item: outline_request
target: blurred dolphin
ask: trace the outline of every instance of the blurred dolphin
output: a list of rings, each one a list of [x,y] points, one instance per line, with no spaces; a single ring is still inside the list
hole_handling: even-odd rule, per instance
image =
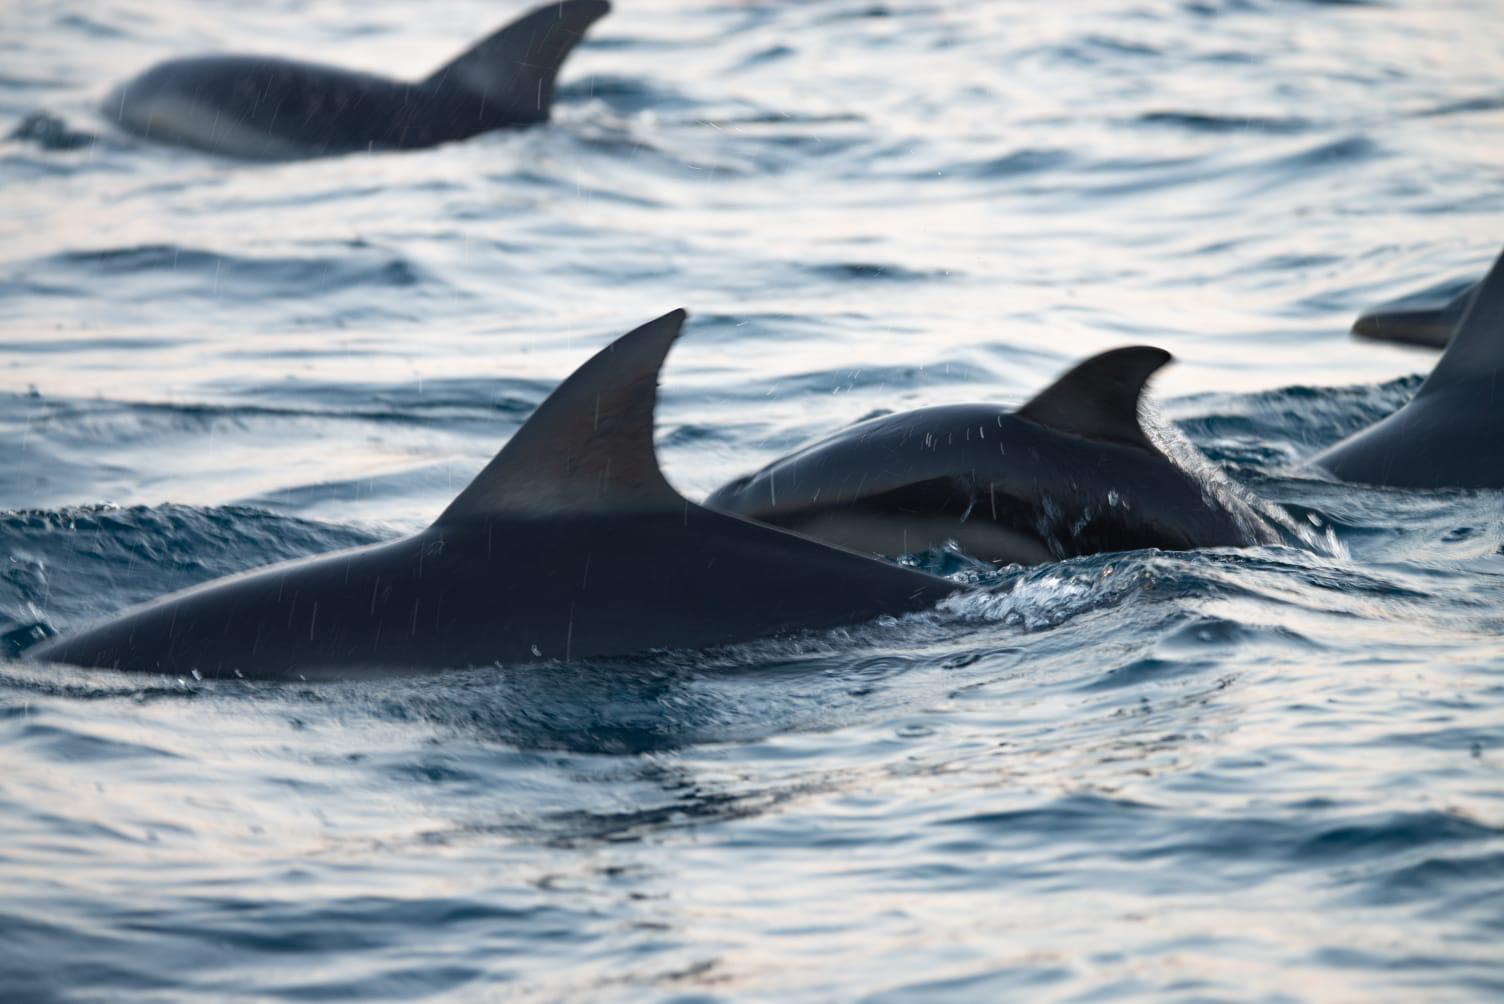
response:
[[[169,595],[89,629],[46,642],[25,654],[43,661],[161,673],[281,678],[375,670],[405,671],[627,655],[657,648],[693,648],[747,640],[777,633],[831,627],[932,605],[958,589],[952,582],[693,505],[666,482],[654,454],[653,421],[659,370],[686,317],[681,309],[616,339],[564,381],[430,527],[406,539],[279,564]]]
[[[716,490],[705,505],[869,553],[894,556],[942,546],[952,540],[971,557],[999,563],[1036,564],[1084,554],[1145,548],[1182,549],[1272,543],[1277,537],[1264,521],[1231,492],[1220,492],[1170,459],[1150,439],[1140,423],[1139,402],[1148,379],[1172,358],[1168,352],[1148,346],[1107,351],[1084,361],[1016,411],[989,404],[936,406],[873,419],[850,427]]]
[[[1504,257],[1502,253],[1473,293],[1444,354],[1411,400],[1396,412],[1316,455],[1308,462],[1345,481],[1413,488],[1446,487],[1504,489]]]
[[[606,0],[566,0],[542,6],[484,39],[419,82],[406,82],[333,67],[263,56],[217,55],[164,61],[114,89],[102,104],[103,113],[128,131],[160,141],[243,158],[288,159],[362,151],[423,148],[501,128],[534,125],[549,119],[557,70],[590,26],[611,9]]]
[[[1441,349],[1446,347],[1478,287],[1476,281],[1460,286],[1454,283],[1380,304],[1364,312],[1352,325],[1352,333],[1362,338]]]

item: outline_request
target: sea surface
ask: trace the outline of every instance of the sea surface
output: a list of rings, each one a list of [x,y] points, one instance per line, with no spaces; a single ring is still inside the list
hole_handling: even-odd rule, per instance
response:
[[[418,78],[522,9],[516,2],[17,0],[0,9],[0,134],[0,249],[0,753],[0,997],[7,1001],[1116,1001],[1454,1001],[1504,997],[1504,497],[1492,492],[1377,490],[1331,484],[1301,467],[1302,458],[1401,405],[1435,355],[1351,340],[1347,326],[1367,304],[1478,277],[1504,241],[1504,19],[1495,0],[1085,0],[1081,2],[620,0],[566,65],[553,124],[416,152],[254,165],[145,143],[113,131],[94,109],[108,88],[161,58],[213,51],[271,52]],[[852,420],[927,404],[1023,400],[1085,354],[1131,343],[1162,345],[1179,359],[1153,385],[1158,415],[1221,470],[1302,528],[1288,546],[1182,554],[1139,552],[980,572],[959,553],[910,556],[986,587],[925,614],[733,649],[349,684],[279,685],[87,673],[12,659],[30,640],[220,574],[414,531],[432,519],[573,367],[614,336],[679,305],[693,316],[664,373],[657,441],[668,477],[691,498]]]

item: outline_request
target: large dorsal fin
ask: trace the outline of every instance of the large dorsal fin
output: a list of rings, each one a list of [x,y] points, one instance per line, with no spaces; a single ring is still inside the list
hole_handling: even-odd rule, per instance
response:
[[[687,313],[679,308],[622,336],[584,363],[552,392],[504,447],[438,518],[436,525],[496,515],[535,516],[559,513],[676,509],[686,502],[667,482],[658,465],[653,439],[658,374],[665,356],[682,329]]]
[[[1154,450],[1140,423],[1139,402],[1149,377],[1174,358],[1166,350],[1140,346],[1112,350],[1089,358],[1072,369],[1018,410],[1017,416],[1055,430],[1091,439],[1102,440]]]
[[[1447,349],[1417,393],[1417,397],[1463,382],[1484,378],[1497,379],[1504,371],[1504,253],[1501,253],[1488,273],[1478,285],[1467,310],[1459,321]]]
[[[493,33],[430,75],[423,83],[433,87],[458,87],[483,97],[504,113],[507,120],[519,123],[547,121],[553,100],[555,79],[561,65],[592,24],[611,10],[606,0],[565,0],[540,7]]]

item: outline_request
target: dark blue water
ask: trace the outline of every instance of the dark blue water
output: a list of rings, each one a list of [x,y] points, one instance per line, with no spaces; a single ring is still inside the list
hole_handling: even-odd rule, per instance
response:
[[[813,437],[880,410],[970,400],[1019,401],[1083,354],[1136,341],[1164,345],[1181,361],[1156,382],[1161,414],[1216,465],[1304,527],[1302,546],[1188,554],[1132,553],[981,573],[958,554],[915,558],[987,587],[926,614],[733,650],[355,685],[213,685],[0,663],[0,982],[6,1000],[1408,1000],[1497,999],[1504,983],[1504,499],[1495,493],[1382,491],[1329,485],[1300,470],[1300,459],[1403,403],[1433,356],[1349,340],[1345,328],[1363,305],[1483,271],[1504,230],[1504,20],[1489,0],[1346,3],[1101,0],[1082,4],[621,2],[569,62],[554,125],[420,152],[264,166],[145,145],[111,132],[91,110],[108,87],[159,58],[206,50],[271,51],[418,77],[512,13],[493,4],[65,2],[13,4],[0,18],[0,119],[55,118],[0,146],[0,622],[6,650],[168,590],[269,561],[392,537],[429,521],[571,368],[614,335],[680,304],[694,316],[665,373],[659,446],[672,481],[693,498]]]

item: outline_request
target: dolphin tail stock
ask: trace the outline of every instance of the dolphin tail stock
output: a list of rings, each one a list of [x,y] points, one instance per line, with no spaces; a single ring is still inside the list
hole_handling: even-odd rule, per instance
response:
[[[548,120],[554,96],[555,79],[561,65],[589,27],[612,9],[606,0],[564,0],[544,5],[501,28],[432,73],[423,83],[437,88],[458,87],[486,99],[504,112],[508,120],[519,123],[539,123]]]
[[[1486,377],[1497,381],[1504,373],[1504,252],[1501,252],[1488,273],[1479,283],[1443,355],[1415,395],[1418,399],[1451,385]]]
[[[1106,351],[1081,362],[1015,412],[1019,417],[1054,430],[1086,438],[1117,443],[1157,452],[1141,424],[1139,406],[1148,378],[1173,359],[1169,352],[1155,347],[1135,346]]]
[[[653,434],[659,372],[688,315],[683,309],[677,309],[618,338],[578,368],[545,399],[513,437],[437,519],[435,526],[503,514],[523,517],[568,512],[675,511],[689,503],[666,481],[658,464]]]

